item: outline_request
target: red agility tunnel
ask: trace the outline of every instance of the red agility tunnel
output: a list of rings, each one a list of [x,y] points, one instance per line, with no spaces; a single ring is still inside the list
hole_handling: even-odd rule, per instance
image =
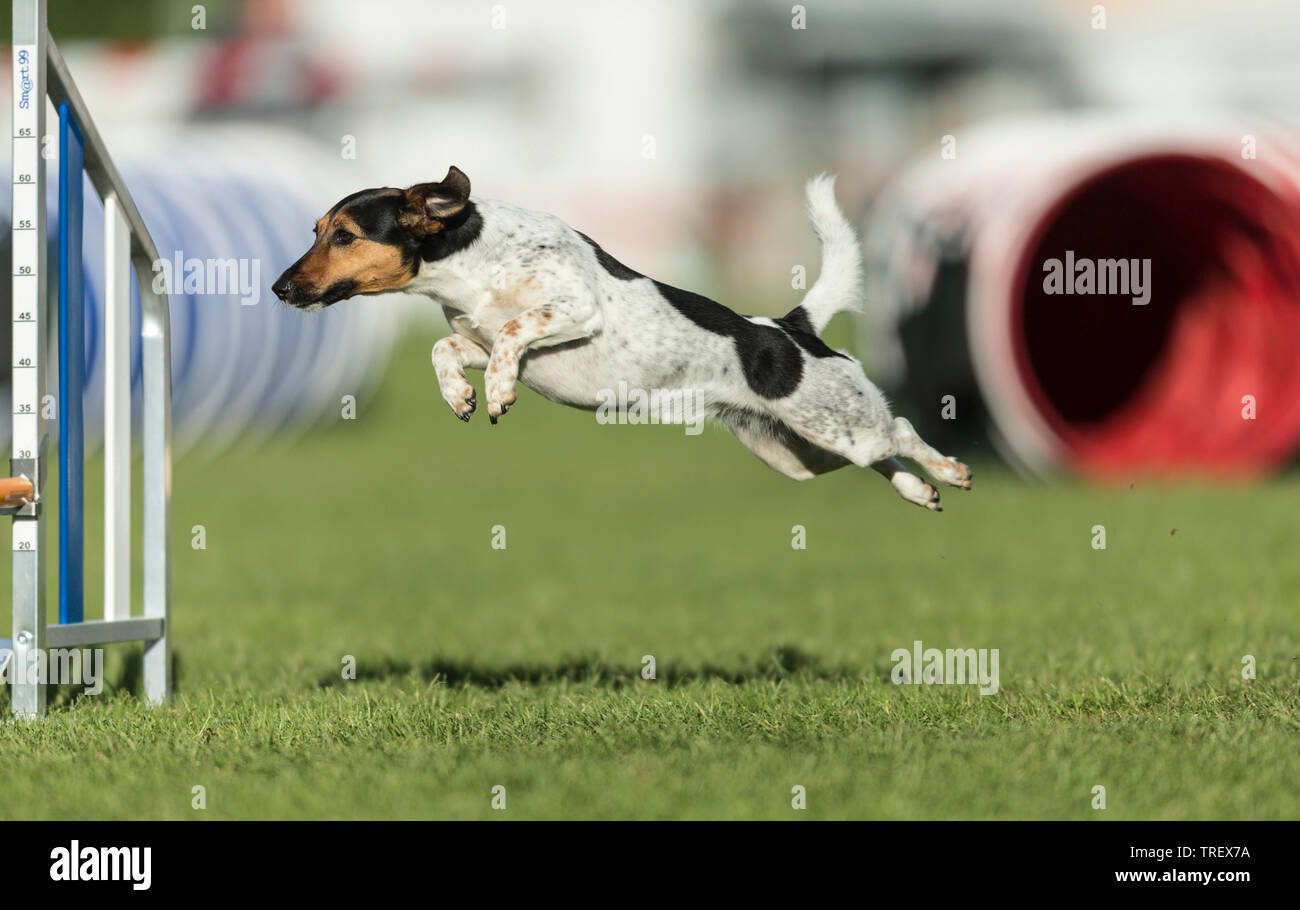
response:
[[[1295,197],[1280,195],[1239,167],[1211,159],[1186,156],[1157,156],[1124,162],[1080,182],[1039,225],[1019,258],[1017,289],[1006,302],[1005,316],[1014,347],[1016,373],[1034,407],[1058,439],[1070,464],[1089,473],[1130,475],[1134,470],[1239,473],[1271,468],[1287,460],[1300,444],[1300,207]],[[1068,252],[1087,262],[1128,262],[1130,282],[1120,293],[1101,293],[1125,284],[1116,280],[1103,289],[1094,273],[1094,296],[1048,294],[1043,264]],[[1147,303],[1135,303],[1132,292],[1145,270]],[[1109,275],[1122,279],[1122,268],[1112,267]]]
[[[959,148],[957,160],[915,168],[887,193],[884,220],[873,215],[872,235],[922,237],[930,248],[962,248],[967,269],[963,299],[969,367],[990,420],[990,435],[1011,461],[1034,470],[1063,468],[1099,478],[1128,479],[1143,475],[1255,476],[1285,466],[1300,449],[1300,172],[1289,144],[1222,124],[1213,131],[1081,120],[1007,130],[988,128]],[[882,264],[887,278],[877,288],[886,301],[926,269],[926,248],[920,240],[893,241]],[[926,302],[894,300],[896,313],[923,311],[935,302],[932,290]],[[901,389],[913,380],[910,371],[935,368],[911,351]],[[946,332],[937,315],[928,325]]]

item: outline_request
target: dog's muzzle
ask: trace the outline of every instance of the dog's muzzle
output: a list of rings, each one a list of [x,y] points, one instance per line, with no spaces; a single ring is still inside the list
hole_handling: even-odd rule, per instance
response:
[[[285,273],[273,284],[271,289],[274,295],[283,302],[289,303],[294,287],[292,280],[288,277],[288,273]]]

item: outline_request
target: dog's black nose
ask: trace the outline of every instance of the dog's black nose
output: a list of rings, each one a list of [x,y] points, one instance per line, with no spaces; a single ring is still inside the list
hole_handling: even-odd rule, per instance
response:
[[[271,289],[275,296],[282,301],[287,301],[292,289],[292,281],[285,276],[281,276],[273,285]]]

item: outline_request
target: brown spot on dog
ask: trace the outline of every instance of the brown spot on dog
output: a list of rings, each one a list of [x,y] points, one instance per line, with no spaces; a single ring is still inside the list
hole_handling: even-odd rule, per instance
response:
[[[499,310],[509,313],[520,313],[530,308],[530,304],[534,291],[532,277],[525,277],[506,284],[502,287],[494,289],[493,296],[494,302]]]

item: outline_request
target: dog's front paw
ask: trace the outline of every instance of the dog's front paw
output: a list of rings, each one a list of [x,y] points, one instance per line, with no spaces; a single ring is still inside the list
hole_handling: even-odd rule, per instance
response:
[[[463,421],[468,422],[476,407],[476,393],[473,387],[467,383],[463,383],[459,386],[444,387],[442,392],[444,399],[457,417]]]
[[[491,421],[494,425],[500,416],[504,415],[515,402],[517,397],[516,391],[513,386],[503,386],[496,384],[490,384],[487,389],[488,413]]]

